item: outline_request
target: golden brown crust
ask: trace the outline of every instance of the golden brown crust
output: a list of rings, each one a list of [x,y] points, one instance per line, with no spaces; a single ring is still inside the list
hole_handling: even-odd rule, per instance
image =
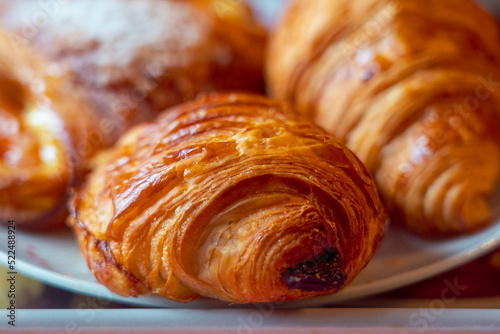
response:
[[[0,133],[0,178],[0,220],[16,219],[21,227],[39,228],[63,224],[68,189],[80,182],[90,157],[104,147],[109,147],[127,129],[133,125],[153,118],[166,108],[194,97],[200,92],[221,89],[240,89],[259,92],[263,89],[262,68],[263,49],[266,35],[254,22],[248,8],[241,4],[219,16],[206,1],[144,0],[114,0],[96,1],[76,0],[69,2],[54,2],[50,3],[5,1],[0,3],[0,22],[11,32],[3,36],[0,57],[6,68],[0,73],[0,87],[3,93],[12,90],[22,102],[22,110],[14,110],[17,106],[4,96],[0,96],[0,103],[8,103],[0,112],[1,124],[11,129]],[[40,109],[37,105],[49,99],[53,108]],[[36,94],[30,91],[35,84],[46,91]],[[47,156],[52,158],[51,164],[40,160]],[[22,79],[19,71],[30,74]],[[25,51],[27,43],[35,50]],[[34,61],[35,54],[45,59]],[[38,124],[42,118],[46,124]]]
[[[500,35],[496,22],[470,0],[409,1],[401,0],[336,0],[314,1],[296,0],[272,37],[267,66],[270,87],[274,96],[292,102],[301,113],[309,116],[328,131],[344,139],[348,147],[356,153],[374,176],[395,220],[403,222],[416,232],[427,235],[451,235],[476,231],[492,222],[488,203],[500,173],[500,92],[498,88],[500,56]]]
[[[113,149],[101,154],[95,162],[96,167],[83,188],[76,192],[72,202],[72,220],[87,262],[99,281],[121,295],[137,295],[145,292],[132,289],[135,279],[146,287],[146,292],[153,292],[178,301],[189,301],[199,295],[240,303],[275,301],[309,297],[333,293],[349,283],[370,260],[379,242],[386,216],[372,180],[360,161],[335,139],[293,113],[287,105],[253,95],[230,94],[224,95],[213,94],[167,111],[153,123],[136,127],[126,134]],[[100,256],[93,245],[99,243],[109,244],[109,255]],[[99,265],[92,265],[98,258]]]
[[[0,202],[0,219],[4,224],[9,219],[15,219],[19,227],[38,229],[52,227],[64,221],[68,196],[67,191],[82,174],[84,162],[90,155],[87,133],[95,126],[96,121],[91,110],[80,96],[57,71],[55,67],[36,57],[33,51],[22,46],[13,45],[9,35],[0,32]]]

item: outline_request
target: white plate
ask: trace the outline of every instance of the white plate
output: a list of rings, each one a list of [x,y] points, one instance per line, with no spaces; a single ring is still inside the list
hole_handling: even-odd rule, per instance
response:
[[[276,307],[309,307],[325,305],[367,296],[395,289],[424,279],[445,271],[472,260],[500,246],[500,224],[495,225],[475,235],[447,241],[433,241],[423,240],[395,227],[390,228],[373,259],[349,287],[336,294],[323,297],[282,303]],[[114,294],[98,283],[90,272],[71,233],[67,231],[43,234],[35,234],[17,231],[16,238],[16,269],[18,273],[50,285],[78,293],[139,306],[161,307],[194,308],[234,307],[222,302],[206,299],[202,299],[186,304],[174,302],[157,296],[148,296],[136,298],[124,298]],[[0,265],[7,266],[7,230],[3,225],[0,229]]]

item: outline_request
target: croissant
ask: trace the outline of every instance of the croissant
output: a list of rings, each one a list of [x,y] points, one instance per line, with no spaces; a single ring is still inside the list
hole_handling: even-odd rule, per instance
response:
[[[103,152],[96,158],[95,167],[84,186],[76,192],[71,203],[71,222],[88,266],[98,280],[112,291],[123,296],[133,296],[156,293],[173,300],[186,302],[202,296],[238,303],[278,301],[316,296],[333,293],[349,283],[372,257],[381,237],[386,215],[373,181],[361,162],[335,138],[328,135],[311,123],[296,116],[287,105],[254,95],[215,93],[166,111],[155,122],[135,127],[124,136],[113,149]]]
[[[500,34],[495,20],[470,0],[424,0],[416,1],[394,0],[331,0],[315,1],[295,0],[272,36],[267,62],[268,83],[273,96],[291,102],[299,112],[311,118],[329,132],[342,138],[346,144],[365,164],[374,177],[392,217],[420,235],[441,237],[474,232],[492,222],[490,203],[499,176],[500,162],[499,80]]]
[[[26,58],[36,53],[46,62],[37,72],[43,71],[61,78],[70,89],[61,94],[60,89],[50,97],[57,106],[52,114],[43,114],[44,122],[61,123],[49,133],[34,135],[28,130],[6,135],[6,141],[19,142],[19,146],[12,146],[8,155],[3,155],[1,164],[10,165],[3,173],[0,188],[0,219],[15,218],[19,227],[40,228],[62,224],[66,215],[67,190],[80,182],[85,171],[90,157],[103,148],[111,146],[130,126],[155,118],[162,110],[191,98],[202,91],[237,89],[259,92],[263,90],[264,82],[262,73],[263,53],[266,34],[255,22],[247,7],[239,3],[219,14],[208,1],[142,0],[112,0],[96,1],[74,0],[70,2],[3,1],[0,5],[0,23],[9,31],[3,48],[6,57],[29,44],[34,50],[20,53]],[[4,82],[7,90],[27,91],[31,80],[20,80],[18,74],[12,72],[12,80]],[[44,163],[39,147],[46,147],[45,153],[57,150],[57,159],[66,161],[59,167]],[[26,107],[15,112],[19,116],[17,122],[21,129],[25,128],[30,106],[27,101]],[[60,105],[61,95],[79,96],[79,102],[70,103],[68,112]],[[4,114],[1,121],[7,128],[12,116]],[[47,85],[45,75],[41,75],[38,82],[40,87]],[[50,141],[54,146],[43,146],[45,140]],[[4,161],[12,158],[16,163]],[[36,187],[30,180],[36,180]]]

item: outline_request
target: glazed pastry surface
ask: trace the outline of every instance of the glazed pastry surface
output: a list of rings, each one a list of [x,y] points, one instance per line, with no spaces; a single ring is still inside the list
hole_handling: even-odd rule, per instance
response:
[[[67,213],[66,208],[69,188],[80,183],[90,157],[103,148],[111,145],[130,127],[144,121],[151,120],[168,107],[192,98],[202,91],[233,89],[261,91],[263,86],[262,72],[263,50],[266,35],[253,20],[251,12],[241,3],[236,3],[228,11],[216,12],[211,1],[139,0],[111,0],[97,1],[76,0],[64,2],[0,1],[0,22],[9,32],[5,35],[0,60],[4,60],[5,69],[0,75],[3,98],[10,104],[1,110],[1,146],[2,181],[0,185],[0,217],[5,224],[8,219],[17,219],[19,227],[42,228],[63,224]],[[43,59],[36,66],[31,59],[36,56]],[[28,44],[33,50],[24,51]]]
[[[64,220],[68,198],[67,191],[83,173],[83,163],[90,155],[92,145],[89,134],[97,122],[90,108],[62,75],[57,65],[51,65],[36,57],[34,51],[21,46],[14,46],[9,35],[0,31],[0,220],[5,224],[10,219],[16,219],[16,226],[34,228],[47,228],[59,224]]]
[[[500,34],[495,20],[470,0],[429,0],[417,1],[395,0],[327,0],[317,1],[295,0],[272,38],[267,64],[269,84],[273,96],[291,102],[299,112],[309,117],[329,132],[344,139],[346,144],[365,164],[374,177],[394,220],[405,224],[412,230],[427,236],[447,236],[473,232],[490,224],[492,219],[490,203],[500,173],[500,74]]]
[[[202,296],[238,303],[277,301],[317,296],[335,292],[349,283],[370,260],[381,238],[386,215],[371,177],[359,160],[336,139],[304,119],[295,115],[287,105],[254,95],[234,94],[213,94],[166,111],[155,122],[133,128],[111,149],[100,154],[95,161],[95,168],[84,186],[76,192],[71,205],[73,227],[89,267],[99,281],[115,293],[128,297],[156,293],[173,300],[186,302]]]

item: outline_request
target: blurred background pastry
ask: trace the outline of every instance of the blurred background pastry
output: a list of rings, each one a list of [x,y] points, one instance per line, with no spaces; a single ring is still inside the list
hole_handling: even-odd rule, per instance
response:
[[[58,66],[48,63],[37,57],[35,51],[21,46],[13,47],[10,36],[0,31],[0,215],[0,219],[5,225],[9,219],[16,219],[18,227],[41,228],[49,228],[62,223],[66,215],[66,206],[68,198],[68,189],[83,175],[85,162],[90,156],[91,146],[89,134],[98,122],[93,110],[81,95],[62,74]]]
[[[300,113],[308,116],[328,131],[344,139],[347,146],[355,152],[373,175],[395,222],[404,224],[413,231],[428,236],[447,236],[474,232],[492,223],[491,202],[500,171],[500,36],[497,22],[471,0],[425,0],[421,1],[391,0],[333,0],[317,1],[295,0],[272,36],[267,66],[269,86],[273,96],[292,102]]]
[[[77,0],[65,2],[1,1],[0,6],[0,24],[8,31],[2,53],[16,63],[24,64],[24,71],[38,73],[38,69],[30,69],[30,60],[22,59],[36,53],[45,62],[38,82],[28,75],[22,78],[16,73],[2,76],[2,89],[14,92],[13,104],[2,109],[2,125],[10,129],[1,134],[11,147],[5,148],[1,162],[4,168],[0,188],[1,219],[16,218],[19,227],[41,228],[61,224],[65,216],[65,198],[70,187],[78,184],[82,174],[74,171],[86,169],[90,157],[103,148],[111,145],[131,126],[154,118],[166,108],[193,98],[200,92],[233,89],[258,92],[263,92],[262,63],[266,32],[257,25],[248,7],[241,1],[221,12],[210,1],[140,0],[113,0],[95,1]],[[32,103],[25,101],[24,95],[32,95],[30,89],[49,90],[46,76],[57,76],[69,89],[51,94],[53,113],[39,118],[44,122],[52,122],[50,126],[37,124],[36,135],[28,124]],[[23,136],[22,142],[16,131],[8,122],[18,122]],[[49,155],[64,167],[59,168],[44,162]],[[67,107],[58,105],[58,99],[73,100]],[[16,71],[8,64],[5,71]],[[51,119],[58,120],[55,126]]]

